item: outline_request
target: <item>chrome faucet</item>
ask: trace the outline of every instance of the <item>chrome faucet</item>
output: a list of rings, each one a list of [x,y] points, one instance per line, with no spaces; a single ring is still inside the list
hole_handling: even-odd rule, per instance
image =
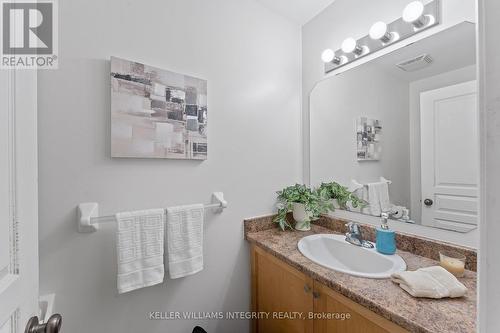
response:
[[[353,245],[368,248],[374,248],[373,244],[363,239],[360,226],[358,223],[350,222],[346,224],[348,231],[346,234],[346,241]]]

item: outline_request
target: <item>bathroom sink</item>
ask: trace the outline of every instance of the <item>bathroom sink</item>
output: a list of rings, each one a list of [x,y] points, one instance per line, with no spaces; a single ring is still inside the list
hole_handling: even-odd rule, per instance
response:
[[[402,258],[398,255],[385,255],[378,253],[375,249],[371,249],[355,246],[345,241],[345,236],[333,234],[317,234],[302,238],[298,243],[298,249],[304,256],[316,263],[327,268],[337,271],[360,277],[379,279],[390,277],[392,273],[406,270],[406,264]]]

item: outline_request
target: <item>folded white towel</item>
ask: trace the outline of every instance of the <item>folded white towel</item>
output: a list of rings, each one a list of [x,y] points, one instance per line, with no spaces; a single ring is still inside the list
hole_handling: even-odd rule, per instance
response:
[[[381,177],[381,181],[367,184],[368,190],[368,199],[370,214],[374,216],[381,216],[381,212],[390,212],[393,205],[392,205],[390,201],[389,194],[388,181]]]
[[[456,277],[440,266],[434,266],[432,267],[422,268],[415,271],[409,271],[394,273],[391,277],[393,282],[397,283],[404,290],[414,297],[439,298],[449,297],[452,298],[461,297],[465,295],[467,289]]]
[[[380,205],[382,212],[390,212],[393,206],[390,201],[389,194],[389,189],[387,181],[382,181],[376,185],[379,195]]]
[[[153,209],[149,210],[130,212],[125,212],[116,214],[117,226],[117,251],[118,267],[117,284],[119,293],[123,293],[149,286],[162,283],[164,278],[164,227],[165,223],[164,214],[164,209]]]
[[[382,211],[380,203],[380,185],[383,183],[369,183],[368,185],[367,183],[368,189],[368,199],[369,207],[371,215],[376,216],[381,216]]]
[[[203,270],[203,223],[204,209],[203,204],[191,205],[167,208],[167,246],[169,269],[170,278],[175,279],[191,275]]]

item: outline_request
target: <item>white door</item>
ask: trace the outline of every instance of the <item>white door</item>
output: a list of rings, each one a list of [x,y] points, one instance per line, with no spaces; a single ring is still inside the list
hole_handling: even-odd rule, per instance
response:
[[[38,312],[38,282],[37,179],[37,129],[36,106],[36,71],[22,71],[0,70],[0,333],[11,333],[24,332],[27,320]]]
[[[477,98],[476,80],[464,83],[421,93],[421,157],[422,207],[422,224],[440,228],[465,232],[476,228],[478,220],[479,149],[478,128]]]

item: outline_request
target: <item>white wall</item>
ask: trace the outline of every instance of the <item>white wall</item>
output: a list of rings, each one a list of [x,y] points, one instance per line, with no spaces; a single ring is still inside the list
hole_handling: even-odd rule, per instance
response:
[[[409,91],[407,82],[391,76],[369,64],[366,64],[336,77],[320,82],[310,95],[311,116],[310,120],[311,136],[311,184],[317,186],[322,182],[334,180],[350,187],[352,178],[362,183],[378,181],[381,176],[391,180],[390,195],[392,203],[409,207],[410,197],[409,114]],[[357,161],[357,143],[355,122],[358,117],[367,117],[381,121],[382,127],[381,143],[382,155],[380,161]]]
[[[500,2],[496,0],[481,0],[479,11],[479,58],[480,72],[482,143],[482,177],[481,181],[482,189],[481,226],[480,225],[481,245],[479,267],[479,332],[484,333],[495,333],[500,331],[500,284],[498,283],[500,274],[500,248],[498,244],[498,238],[500,234],[500,224],[498,210],[500,199],[500,99],[500,46],[498,42],[498,32],[500,28]]]
[[[86,1],[68,0],[59,2],[60,32],[60,70],[40,72],[38,84],[39,91],[40,263],[41,292],[57,292],[56,309],[64,315],[64,331],[73,333],[94,332],[146,332],[150,333],[189,332],[195,324],[202,324],[210,333],[248,332],[248,321],[148,321],[148,311],[233,311],[250,309],[249,255],[242,228],[242,218],[268,213],[274,209],[275,190],[300,181],[299,131],[300,111],[300,28],[251,0],[226,0]],[[110,159],[110,70],[109,57],[113,55],[208,79],[209,88],[209,156],[206,162],[171,160]],[[167,280],[164,284],[118,296],[116,289],[115,225],[106,225],[94,235],[76,233],[75,208],[79,202],[95,201],[100,203],[103,216],[121,211],[209,201],[214,190],[224,191],[230,206],[221,216],[207,213],[205,231],[205,270],[194,276],[177,280]]]
[[[475,80],[476,78],[477,66],[469,66],[416,81],[410,83],[410,142],[411,188],[411,216],[416,221],[421,221],[421,213],[422,209],[421,196],[421,148],[420,144],[421,140],[420,125],[420,95],[422,92],[436,89],[464,82]]]

